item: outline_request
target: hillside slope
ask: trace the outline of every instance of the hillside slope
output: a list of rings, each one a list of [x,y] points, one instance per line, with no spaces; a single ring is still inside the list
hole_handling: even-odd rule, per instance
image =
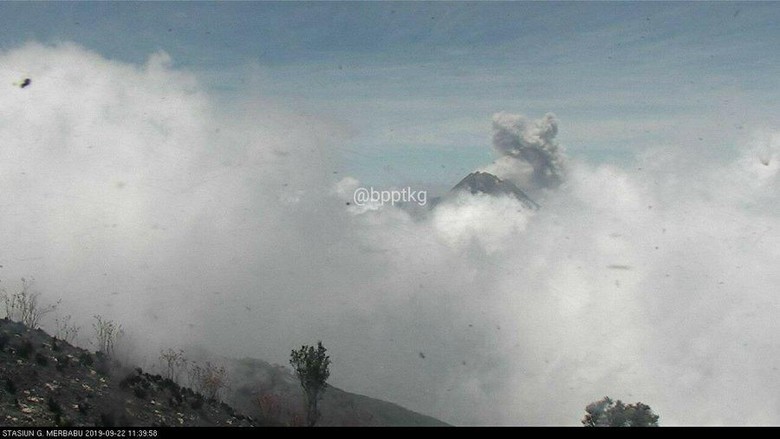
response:
[[[32,330],[19,323],[0,318],[0,426],[93,426],[102,427],[125,426],[149,427],[160,426],[296,426],[304,424],[301,407],[302,393],[298,381],[288,369],[254,359],[233,360],[223,359],[228,368],[229,385],[223,398],[233,405],[206,398],[168,379],[118,364],[100,353],[92,353],[55,338],[40,329]],[[318,425],[329,426],[443,426],[447,424],[430,417],[413,412],[391,403],[329,387],[321,404],[322,416]]]
[[[32,330],[18,323],[3,318],[0,322],[0,426],[96,426],[101,427],[130,426],[254,426],[251,419],[236,412],[226,404],[210,400],[157,375],[153,376],[136,369],[123,368],[101,354],[94,354],[52,337],[40,329]]]
[[[246,358],[230,362],[231,390],[227,398],[233,406],[245,413],[251,414],[254,418],[268,422],[280,421],[285,425],[299,425],[302,421],[302,402],[303,394],[297,379],[289,369],[255,359]],[[411,411],[392,403],[348,392],[329,385],[321,402],[321,418],[317,425],[328,426],[444,426],[449,425],[434,418]]]

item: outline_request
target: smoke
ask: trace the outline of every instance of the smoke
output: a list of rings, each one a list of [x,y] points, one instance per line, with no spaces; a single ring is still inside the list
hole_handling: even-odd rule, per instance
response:
[[[555,116],[551,113],[546,114],[542,119],[530,120],[523,116],[503,112],[493,115],[493,147],[500,156],[494,163],[485,170],[512,181],[524,188],[555,188],[565,179],[565,156],[563,150],[555,140],[558,130],[558,122]]]
[[[742,145],[740,156],[730,162],[679,159],[688,149],[660,148],[640,156],[632,169],[567,160],[564,186],[563,156],[553,139],[558,127],[552,115],[534,123],[506,114],[495,116],[495,145],[507,163],[549,194],[542,209],[531,212],[512,199],[465,194],[421,216],[393,206],[360,210],[344,202],[361,182],[335,174],[347,131],[338,125],[272,106],[259,95],[225,105],[213,99],[194,75],[177,68],[164,53],[154,54],[142,67],[113,61],[74,45],[46,46],[32,44],[0,54],[0,75],[8,86],[0,89],[0,280],[11,291],[23,276],[33,276],[44,298],[63,298],[60,312],[73,314],[82,327],[82,343],[88,344],[90,317],[97,313],[122,324],[137,361],[151,368],[161,348],[198,344],[220,355],[257,357],[285,365],[291,348],[322,339],[332,358],[332,385],[387,400],[456,424],[578,424],[587,404],[604,396],[648,403],[666,424],[777,424],[780,405],[777,372],[780,346],[771,335],[780,332],[776,291],[780,276],[773,263],[780,258],[780,208],[777,203],[778,160],[765,165],[756,156],[760,141]],[[11,85],[21,77],[31,77],[31,85],[23,89]]]

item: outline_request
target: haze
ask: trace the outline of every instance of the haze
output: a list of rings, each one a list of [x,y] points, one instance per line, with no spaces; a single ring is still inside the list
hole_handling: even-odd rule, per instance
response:
[[[332,385],[387,400],[456,425],[578,425],[587,404],[604,396],[651,405],[663,425],[780,424],[779,342],[780,226],[780,74],[780,8],[777,3],[381,3],[2,3],[0,9],[0,285],[12,292],[28,277],[47,302],[61,298],[60,314],[72,314],[87,346],[91,317],[97,313],[121,323],[127,332],[123,355],[152,368],[161,348],[198,345],[218,355],[259,358],[285,365],[292,348],[322,340],[332,357]],[[355,187],[414,188],[441,197],[462,178],[479,169],[517,183],[541,208],[528,210],[511,197],[455,196],[430,209],[349,205]]]

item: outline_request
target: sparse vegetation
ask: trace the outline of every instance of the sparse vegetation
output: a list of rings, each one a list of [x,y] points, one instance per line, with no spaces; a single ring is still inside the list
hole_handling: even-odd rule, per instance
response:
[[[297,426],[301,426],[305,425],[302,418],[301,414],[289,404],[283,396],[277,393],[262,393],[255,398],[254,402],[257,407],[259,414],[259,419],[264,422],[274,425]]]
[[[220,398],[222,390],[227,387],[227,374],[225,369],[222,365],[218,367],[207,361],[203,367],[193,362],[188,371],[188,378],[190,387],[195,391],[200,393],[207,398],[216,400]]]
[[[71,323],[71,315],[67,315],[61,318],[59,317],[55,318],[55,323],[56,327],[55,332],[55,337],[68,343],[73,344],[73,343],[78,335],[80,328],[74,324]]]
[[[95,315],[93,343],[100,348],[92,352],[73,346],[68,342],[77,331],[68,318],[56,318],[58,338],[52,337],[42,329],[32,329],[17,321],[0,318],[0,367],[5,371],[0,378],[0,390],[4,403],[1,417],[11,426],[47,425],[68,426],[112,425],[117,426],[144,425],[259,425],[298,426],[321,424],[319,405],[310,408],[308,402],[320,400],[325,386],[306,399],[308,413],[301,409],[299,392],[295,380],[290,380],[289,369],[282,366],[268,366],[272,372],[270,385],[261,385],[265,397],[258,398],[256,406],[251,399],[258,397],[257,388],[245,380],[244,372],[232,365],[230,370],[236,369],[235,387],[229,395],[227,364],[189,361],[181,349],[161,349],[159,358],[162,368],[159,375],[149,375],[138,369],[132,373],[138,377],[133,382],[118,379],[131,370],[108,355],[115,352],[116,339],[122,334],[122,329],[117,323]],[[304,364],[319,365],[320,376],[327,381],[330,361],[320,343],[313,348],[302,348],[299,360]],[[236,405],[236,393],[248,395],[244,404],[232,407],[219,401],[224,397]],[[345,425],[346,420],[328,415],[328,425]],[[242,416],[238,410],[256,413],[256,407],[260,407],[258,420]],[[189,378],[192,389],[181,388],[174,380]],[[352,425],[364,425],[363,418],[357,418]]]
[[[51,336],[42,330],[32,330],[19,323],[0,318],[0,334],[8,335],[7,347],[0,354],[0,414],[4,427],[71,426],[80,427],[112,425],[116,427],[139,426],[255,426],[253,419],[245,417],[228,405],[182,388],[170,379],[145,373],[140,368],[130,369],[99,351],[91,353]],[[208,390],[221,387],[215,383],[225,383],[225,369],[208,364],[200,367],[204,390],[210,398],[216,395]]]
[[[22,286],[20,291],[16,293],[10,294],[4,289],[0,290],[0,298],[3,302],[7,319],[21,323],[27,327],[33,329],[37,329],[44,316],[56,310],[60,302],[47,306],[41,306],[38,301],[39,297],[39,293],[32,290],[32,280],[21,278]]]
[[[261,419],[279,419],[281,416],[281,396],[274,394],[262,394],[256,398],[255,402],[260,412]]]
[[[329,370],[330,360],[326,353],[327,349],[323,346],[321,341],[318,341],[316,350],[313,346],[302,346],[300,350],[293,350],[291,353],[290,365],[291,363],[303,389],[306,407],[307,417],[307,425],[314,426],[320,417],[319,406],[319,401],[327,387],[326,381],[329,377],[330,372]]]
[[[178,382],[181,370],[186,370],[188,361],[184,356],[183,350],[176,351],[169,347],[167,350],[161,351],[159,358],[164,367],[163,376],[171,381]]]
[[[123,335],[122,327],[114,322],[106,319],[99,315],[95,315],[94,318],[96,322],[92,324],[96,334],[97,342],[97,351],[101,352],[109,357],[113,356],[116,342]]]

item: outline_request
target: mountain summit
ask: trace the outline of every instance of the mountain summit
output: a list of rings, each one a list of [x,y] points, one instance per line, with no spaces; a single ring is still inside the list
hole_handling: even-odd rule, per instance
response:
[[[463,178],[460,182],[451,189],[451,192],[467,191],[472,194],[483,193],[496,196],[501,195],[510,195],[516,198],[525,206],[531,209],[538,209],[540,206],[526,195],[523,191],[510,181],[500,179],[491,173],[476,171]]]

